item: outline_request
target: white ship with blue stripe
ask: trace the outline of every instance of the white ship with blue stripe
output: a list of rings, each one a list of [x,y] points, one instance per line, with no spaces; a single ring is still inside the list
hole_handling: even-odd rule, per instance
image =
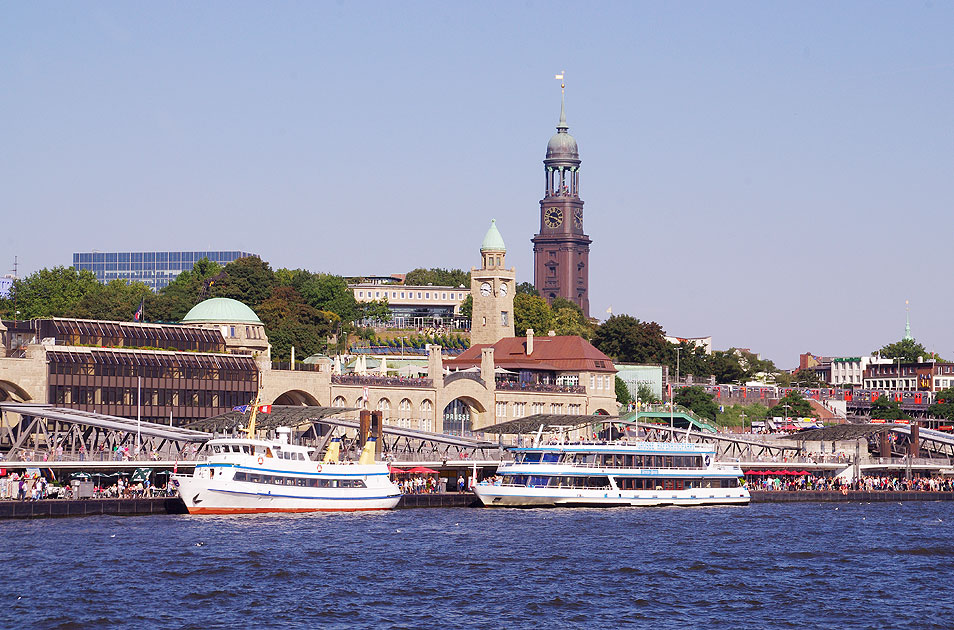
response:
[[[323,460],[319,462],[311,459],[314,449],[289,443],[287,439],[269,440],[234,438],[221,438],[208,441],[207,448],[210,454],[206,462],[197,465],[192,476],[174,476],[173,481],[190,514],[221,514],[277,512],[359,511],[393,509],[400,500],[400,491],[391,480],[387,464],[374,462],[375,439],[368,440],[358,462],[338,462],[339,444],[337,438],[332,442]]]
[[[748,504],[750,496],[742,481],[742,470],[736,465],[715,463],[715,451],[707,445],[684,442],[588,442],[584,441],[510,449],[515,459],[498,467],[496,482],[479,483],[474,490],[484,506],[528,507],[560,507],[581,506],[592,507]]]

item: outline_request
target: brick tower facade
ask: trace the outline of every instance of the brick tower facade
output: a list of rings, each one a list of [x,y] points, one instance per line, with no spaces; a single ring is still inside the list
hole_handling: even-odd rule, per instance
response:
[[[583,202],[579,195],[579,174],[581,162],[576,141],[568,132],[566,121],[565,98],[561,101],[561,114],[556,134],[549,141],[544,162],[546,179],[545,197],[540,201],[540,230],[532,239],[534,255],[534,284],[540,295],[550,303],[557,297],[563,297],[579,305],[588,318],[589,315],[588,278],[588,257],[591,240],[583,231]]]

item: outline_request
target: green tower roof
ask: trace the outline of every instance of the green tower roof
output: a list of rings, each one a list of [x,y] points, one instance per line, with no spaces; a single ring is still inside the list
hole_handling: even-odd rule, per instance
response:
[[[484,238],[480,250],[483,251],[499,251],[506,252],[506,247],[501,235],[496,226],[495,219],[492,219],[491,225]]]
[[[197,304],[183,318],[182,323],[250,323],[261,324],[261,321],[251,308],[236,300],[229,298],[211,298]]]

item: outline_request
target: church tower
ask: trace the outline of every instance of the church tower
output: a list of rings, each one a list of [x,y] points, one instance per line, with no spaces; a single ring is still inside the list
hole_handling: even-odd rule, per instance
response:
[[[505,269],[506,246],[493,220],[481,246],[482,267],[471,269],[471,294],[473,301],[471,335],[471,344],[493,344],[505,337],[514,337],[513,307],[515,288],[515,268]]]
[[[545,196],[540,202],[540,230],[532,239],[534,255],[534,285],[540,295],[550,303],[557,297],[563,297],[579,305],[585,315],[589,317],[588,276],[588,257],[591,240],[583,231],[583,203],[579,195],[579,174],[581,162],[576,141],[568,132],[565,113],[565,90],[561,100],[561,112],[557,132],[549,141],[544,162],[546,179]]]

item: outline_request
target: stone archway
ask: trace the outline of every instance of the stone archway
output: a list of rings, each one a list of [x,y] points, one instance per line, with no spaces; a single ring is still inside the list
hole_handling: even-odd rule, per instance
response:
[[[29,402],[33,400],[33,397],[21,387],[9,381],[4,381],[0,380],[0,402]]]
[[[455,435],[469,435],[473,433],[475,423],[480,413],[485,411],[482,405],[475,399],[469,397],[461,396],[453,400],[445,406],[443,412],[442,429],[444,433]]]
[[[272,404],[277,405],[316,406],[320,404],[314,396],[302,390],[289,390],[277,397]]]

